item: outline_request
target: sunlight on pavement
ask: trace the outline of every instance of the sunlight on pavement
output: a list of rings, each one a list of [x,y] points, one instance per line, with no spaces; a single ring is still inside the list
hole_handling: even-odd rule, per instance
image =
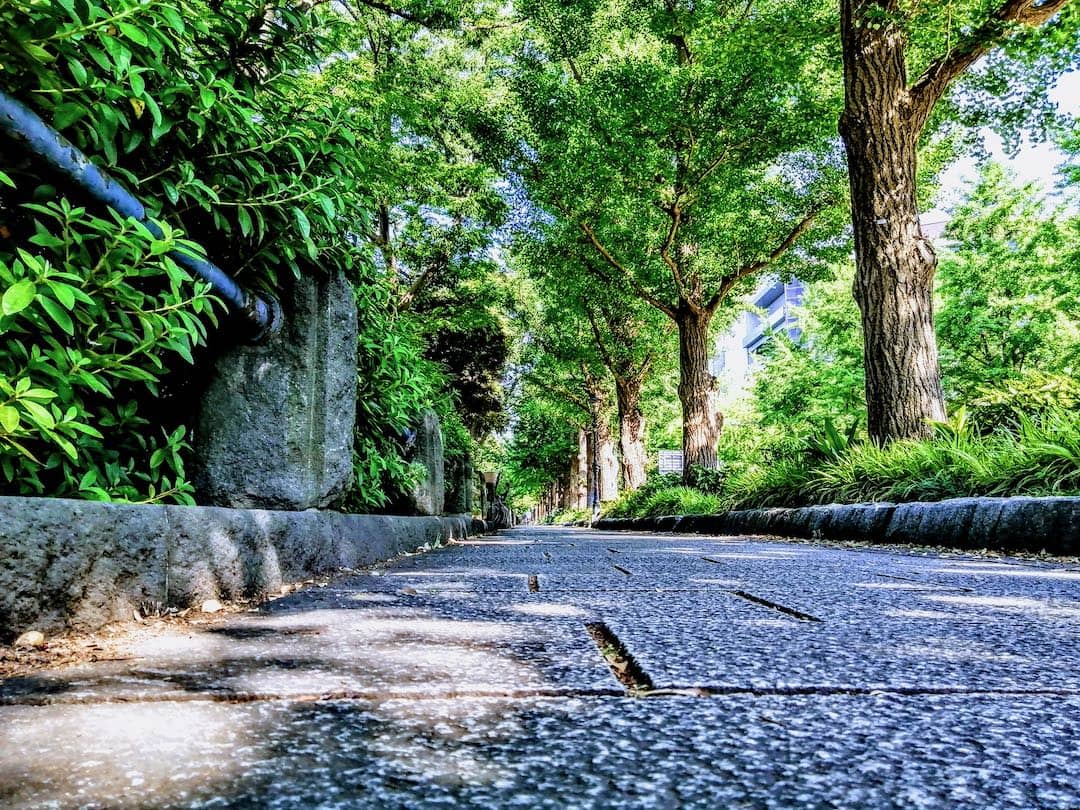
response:
[[[739,580],[729,579],[694,578],[691,578],[687,582],[697,585],[708,585],[729,587],[734,587],[741,584]]]
[[[518,603],[509,606],[507,610],[527,615],[542,616],[583,617],[589,615],[586,611],[571,605],[556,603]]]
[[[957,574],[988,575],[1014,577],[1039,578],[1051,580],[1074,581],[1080,581],[1080,571],[1058,570],[1045,570],[993,564],[965,564],[962,571],[954,568],[944,568],[930,569],[930,573]]]
[[[238,768],[236,751],[259,749],[259,732],[235,721],[225,705],[187,701],[183,703],[113,704],[59,708],[50,712],[50,723],[34,722],[33,709],[11,709],[0,733],[0,773],[20,775],[19,789],[24,795],[55,796],[64,793],[84,806],[101,806],[102,797],[108,797],[108,807],[145,807],[150,794],[155,804],[181,802],[186,798],[184,784],[195,775],[202,786],[234,780]],[[60,756],[41,756],[47,752],[56,753],[58,748],[65,753]]]
[[[708,557],[712,559],[717,559],[747,561],[753,560],[762,561],[786,561],[790,559],[794,559],[797,555],[785,552],[781,552],[775,555],[767,554],[763,552],[751,553],[729,553],[709,552]]]
[[[896,648],[897,652],[916,659],[933,659],[957,662],[984,662],[991,661],[1016,665],[1030,663],[1029,659],[1023,656],[1000,651],[991,646],[969,641],[961,643],[955,638],[928,638],[917,644],[901,645]]]
[[[907,618],[931,620],[950,620],[956,618],[955,614],[939,611],[907,609],[888,609],[883,611],[883,615],[898,618]]]
[[[1064,618],[1080,618],[1080,603],[1073,603],[1065,605],[1024,597],[1006,596],[944,595],[931,595],[923,598],[946,603],[976,607],[985,607],[999,610],[1033,612],[1045,617]]]
[[[394,603],[398,601],[398,597],[394,595],[379,593],[363,592],[353,594],[348,597],[350,601],[369,603]]]

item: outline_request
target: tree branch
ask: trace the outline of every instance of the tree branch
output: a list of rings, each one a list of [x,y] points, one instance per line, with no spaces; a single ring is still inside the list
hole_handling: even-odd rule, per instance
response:
[[[572,77],[579,86],[584,83],[583,75],[572,57],[568,56],[567,55],[566,60],[571,72]]]
[[[587,398],[573,393],[581,382],[576,380],[570,381],[564,379],[554,381],[568,387],[557,387],[549,378],[543,379],[530,373],[527,377],[529,383],[545,392],[557,402],[569,404],[578,408],[587,414],[591,411]]]
[[[670,227],[663,243],[660,248],[660,256],[671,272],[676,286],[676,290],[681,299],[689,299],[678,262],[670,256],[670,250],[675,240],[682,218],[682,212],[677,202],[664,208],[671,220]]]
[[[766,258],[749,263],[723,278],[721,282],[720,289],[706,305],[707,310],[711,312],[715,310],[726,296],[735,286],[738,282],[747,277],[755,274],[766,268],[778,260],[789,251],[811,226],[816,218],[826,206],[819,205],[814,207],[797,223],[783,240]]]
[[[447,267],[450,262],[446,259],[442,259],[432,263],[417,277],[406,292],[398,301],[395,308],[396,312],[403,312],[408,310],[416,298],[436,274]]]
[[[676,31],[669,35],[668,39],[675,49],[678,57],[679,66],[687,65],[693,62],[694,56],[686,36],[682,31]],[[671,0],[666,0],[665,5],[667,11],[673,17],[672,22],[678,24],[678,9],[677,4]]]
[[[357,4],[383,12],[389,16],[394,16],[405,21],[433,29],[446,28],[447,19],[440,19],[439,14],[428,17],[419,15],[407,9],[400,8],[379,0],[351,0]]]
[[[1070,0],[1005,0],[989,17],[985,22],[966,35],[957,47],[953,48],[933,61],[911,87],[910,92],[915,119],[920,129],[924,125],[935,105],[953,81],[961,75],[992,48],[1007,39],[1014,31],[1017,25],[1037,27],[1046,23],[1067,4]]]
[[[594,314],[587,301],[583,298],[582,303],[599,351],[604,363],[613,376],[618,376],[616,369],[616,365],[603,338]]]
[[[665,303],[647,290],[633,274],[621,264],[599,240],[591,227],[586,223],[580,223],[578,227],[604,259],[606,263],[618,272],[633,288],[636,294],[643,300],[670,317],[675,320],[676,316],[674,308]]]

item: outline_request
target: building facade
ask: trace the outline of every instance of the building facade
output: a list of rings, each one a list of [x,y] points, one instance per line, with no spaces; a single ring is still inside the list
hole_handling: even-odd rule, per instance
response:
[[[726,399],[737,399],[749,389],[754,373],[762,364],[761,351],[776,334],[786,334],[797,341],[800,334],[797,311],[803,300],[804,284],[796,278],[786,282],[774,276],[764,279],[746,302],[746,307],[729,330],[716,338],[715,353],[710,360],[710,371],[718,379],[722,396]]]

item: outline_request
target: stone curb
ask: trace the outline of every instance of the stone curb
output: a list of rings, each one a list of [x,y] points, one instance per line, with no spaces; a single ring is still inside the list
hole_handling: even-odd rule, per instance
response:
[[[284,584],[345,568],[357,568],[435,543],[464,538],[487,528],[468,516],[438,517],[408,517],[346,514],[313,510],[297,512],[246,509],[120,504],[44,498],[0,497],[0,644],[31,627],[44,631],[68,628],[90,631],[113,621],[131,620],[134,610],[147,602],[180,609],[206,600],[251,597],[278,592]]]
[[[601,519],[593,527],[605,530],[649,531],[726,535],[753,534],[829,540],[855,540],[874,543],[940,546],[962,549],[1043,552],[1056,555],[1080,555],[1080,497],[1033,497],[989,498],[963,498],[931,503],[876,503],[745,510],[713,515],[668,516],[655,518]]]

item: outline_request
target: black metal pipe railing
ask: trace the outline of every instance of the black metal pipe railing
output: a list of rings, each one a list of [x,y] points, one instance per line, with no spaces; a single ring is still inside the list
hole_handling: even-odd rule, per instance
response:
[[[88,157],[19,101],[0,91],[0,131],[35,156],[46,162],[56,172],[65,177],[90,197],[143,224],[151,233],[160,238],[163,234],[158,225],[148,217],[145,207],[131,192],[92,163]],[[211,285],[215,294],[226,302],[230,308],[248,323],[252,330],[251,340],[258,343],[280,328],[280,306],[272,299],[256,295],[243,288],[221,268],[209,261],[180,251],[173,251],[168,254],[172,260]]]

